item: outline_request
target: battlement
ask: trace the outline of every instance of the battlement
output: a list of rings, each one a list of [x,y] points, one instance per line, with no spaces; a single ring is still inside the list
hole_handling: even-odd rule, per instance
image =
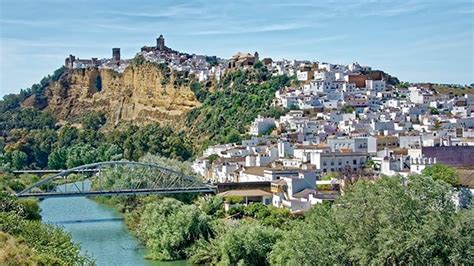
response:
[[[410,172],[413,173],[421,174],[423,170],[427,167],[429,167],[437,163],[437,159],[436,158],[426,157],[417,157],[415,158],[411,158],[410,161]]]
[[[437,159],[436,158],[426,157],[418,157],[416,158],[411,158],[410,161],[412,165],[432,165],[437,163]]]

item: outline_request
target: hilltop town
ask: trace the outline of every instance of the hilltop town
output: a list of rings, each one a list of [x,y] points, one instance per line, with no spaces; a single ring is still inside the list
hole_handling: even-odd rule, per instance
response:
[[[299,81],[315,81],[326,80],[325,75],[335,74],[332,80],[335,86],[343,86],[343,80],[348,84],[355,84],[359,87],[365,84],[365,80],[375,80],[379,81],[383,78],[387,78],[386,82],[393,83],[399,81],[380,71],[372,71],[371,67],[367,66],[361,66],[357,63],[346,65],[336,65],[328,63],[313,62],[308,60],[291,60],[283,59],[275,62],[272,58],[260,58],[258,52],[250,53],[246,53],[238,52],[229,59],[225,59],[213,56],[190,54],[182,52],[176,51],[166,46],[164,37],[161,34],[156,40],[156,46],[143,46],[135,57],[140,57],[150,62],[160,64],[165,64],[175,71],[191,73],[201,82],[211,79],[219,81],[222,76],[228,71],[251,68],[258,62],[262,64],[275,76],[286,75],[291,76],[296,75]],[[100,59],[96,58],[86,59],[80,59],[73,55],[69,55],[65,60],[64,66],[68,69],[85,69],[89,68],[108,69],[121,73],[130,65],[132,59],[122,59],[120,48],[112,48],[112,57]],[[310,86],[320,86],[331,87],[331,84],[317,84],[315,83]],[[376,81],[373,86],[380,86]]]
[[[1,0],[0,55],[0,265],[206,265],[217,266],[410,265],[474,265],[474,60],[474,1],[430,1],[214,1],[27,1]]]
[[[29,88],[3,97],[0,104],[0,198],[8,203],[0,218],[7,229],[7,251],[14,250],[12,257],[25,248],[16,244],[25,240],[32,252],[41,247],[48,263],[58,256],[58,264],[89,264],[89,258],[80,256],[80,249],[60,230],[30,219],[37,219],[57,207],[47,203],[53,200],[68,210],[80,209],[77,221],[82,222],[88,209],[104,210],[94,215],[123,212],[117,223],[125,225],[148,251],[147,260],[189,260],[192,264],[269,265],[383,264],[426,264],[435,256],[434,264],[467,264],[472,256],[464,254],[470,244],[465,237],[471,228],[474,179],[474,88],[403,82],[385,71],[357,63],[338,64],[313,60],[292,60],[261,57],[259,52],[238,52],[229,58],[180,52],[167,46],[161,34],[153,46],[144,46],[131,58],[122,58],[121,48],[112,48],[112,57],[84,59],[69,54],[60,68]],[[124,248],[119,240],[111,255]],[[59,230],[52,242],[49,236],[52,229]],[[88,234],[109,231],[101,226]],[[123,237],[129,237],[123,227],[118,227]],[[419,250],[428,250],[420,259]],[[37,202],[29,197],[46,198]],[[69,253],[57,248],[67,246]],[[455,247],[440,253],[448,245]],[[393,250],[402,250],[395,258]],[[102,260],[109,264],[109,254]],[[236,257],[228,262],[225,256]],[[397,243],[395,248],[385,243]],[[383,255],[372,255],[374,250]]]
[[[265,68],[273,76],[289,75],[295,78],[297,86],[284,86],[277,91],[272,106],[282,108],[288,112],[278,118],[258,116],[248,129],[249,138],[237,143],[227,143],[208,147],[193,163],[194,171],[210,182],[219,184],[236,183],[242,184],[239,189],[226,191],[225,196],[243,196],[246,202],[255,201],[270,205],[289,208],[293,212],[305,211],[315,204],[337,198],[344,183],[360,178],[417,174],[438,162],[457,167],[473,166],[474,142],[474,94],[441,94],[426,86],[403,84],[385,72],[355,63],[345,65],[322,62],[289,60],[274,60],[270,58],[260,58],[258,53],[237,53],[229,59],[178,52],[166,46],[164,37],[160,35],[156,41],[156,46],[144,46],[136,56],[153,63],[164,64],[176,71],[193,74],[200,83],[211,79],[219,81],[225,73],[257,67]],[[112,58],[83,60],[70,55],[65,61],[65,66],[70,69],[87,68],[111,69],[120,73],[130,65],[132,59],[121,59],[120,48],[112,48]]]

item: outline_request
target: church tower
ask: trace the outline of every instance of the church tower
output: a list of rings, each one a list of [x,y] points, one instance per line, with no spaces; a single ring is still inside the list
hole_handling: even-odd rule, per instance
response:
[[[165,40],[163,36],[164,35],[161,35],[156,39],[157,43],[157,47],[156,45],[157,50],[161,50],[160,51],[164,50],[165,46]]]
[[[254,54],[255,62],[259,61],[259,54],[256,50]]]

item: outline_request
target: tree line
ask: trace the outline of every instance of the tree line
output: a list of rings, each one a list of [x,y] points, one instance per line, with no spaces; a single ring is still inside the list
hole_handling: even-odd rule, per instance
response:
[[[183,131],[176,131],[169,127],[152,124],[141,127],[130,125],[124,125],[109,132],[100,130],[106,122],[104,114],[98,113],[89,113],[81,122],[81,127],[66,125],[59,128],[55,127],[56,121],[49,114],[26,108],[17,112],[15,116],[6,119],[4,115],[0,115],[1,130],[5,133],[0,144],[2,152],[0,162],[4,169],[21,169],[25,168],[36,169],[48,168],[53,169],[65,169],[89,163],[119,159],[136,160],[148,153],[152,153],[179,160],[188,160],[193,154],[192,148]]]
[[[223,208],[224,200],[234,204],[240,200],[215,196],[197,196],[193,198],[164,198],[153,196],[142,198],[116,198],[112,200],[125,214],[127,225],[149,250],[148,258],[158,260],[188,259],[192,264],[215,265],[325,265],[422,264],[444,265],[449,264],[467,265],[473,260],[474,214],[470,203],[457,208],[453,201],[454,187],[448,182],[454,169],[445,166],[425,171],[422,175],[411,175],[408,179],[397,177],[385,177],[375,180],[360,180],[345,190],[343,195],[333,203],[318,204],[303,216],[295,216],[287,210],[257,203],[246,205],[233,204],[226,213]]]

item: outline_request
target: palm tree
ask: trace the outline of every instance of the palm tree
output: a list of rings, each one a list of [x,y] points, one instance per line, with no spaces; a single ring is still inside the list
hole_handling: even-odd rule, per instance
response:
[[[438,121],[440,120],[435,120],[433,126],[433,130],[438,131],[440,130],[442,126],[442,122]]]

